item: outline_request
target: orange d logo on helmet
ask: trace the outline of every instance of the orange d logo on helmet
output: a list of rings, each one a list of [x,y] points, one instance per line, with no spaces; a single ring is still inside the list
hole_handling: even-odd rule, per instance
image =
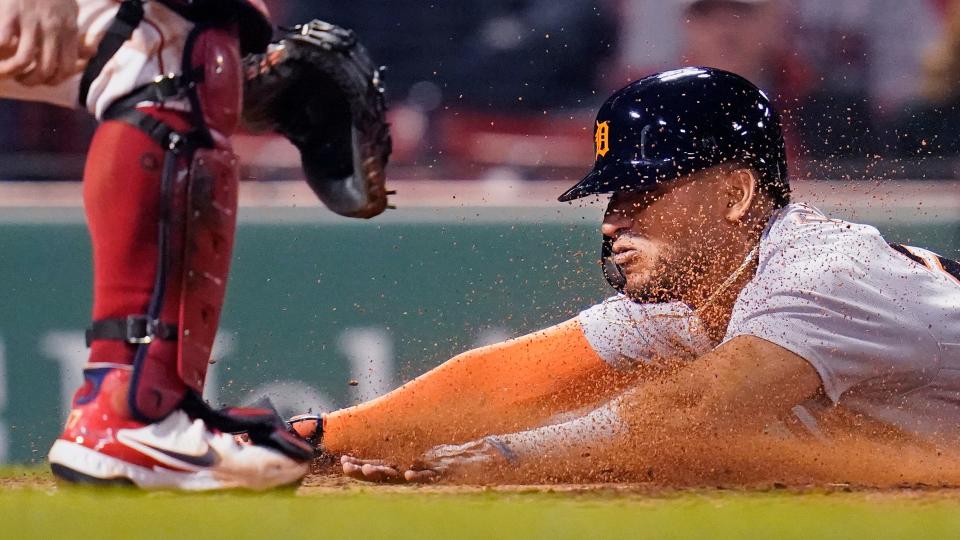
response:
[[[604,157],[609,150],[609,121],[604,121],[602,122],[597,122],[595,132],[595,141],[596,157]]]

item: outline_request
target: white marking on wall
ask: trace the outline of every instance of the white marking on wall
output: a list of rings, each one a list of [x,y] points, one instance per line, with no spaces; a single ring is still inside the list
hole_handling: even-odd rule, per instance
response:
[[[350,361],[352,380],[356,382],[356,396],[351,396],[362,401],[366,401],[387,393],[395,387],[394,353],[391,335],[385,329],[377,327],[349,328],[340,334],[337,345],[339,349]]]
[[[83,379],[82,371],[88,356],[83,331],[52,331],[43,336],[40,342],[40,349],[42,353],[59,364],[60,380],[61,411],[61,418],[65,418],[71,407],[73,394],[82,383]]]

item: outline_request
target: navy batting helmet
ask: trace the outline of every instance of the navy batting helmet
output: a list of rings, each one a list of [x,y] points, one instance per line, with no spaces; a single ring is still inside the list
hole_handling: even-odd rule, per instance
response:
[[[655,74],[631,83],[611,96],[598,111],[594,128],[596,160],[592,171],[578,183],[560,196],[559,201],[567,201],[593,194],[627,191],[641,192],[655,189],[658,185],[719,164],[735,163],[752,168],[759,174],[758,185],[770,195],[779,207],[789,202],[786,157],[779,116],[764,93],[747,80],[733,73],[708,67],[689,67]]]

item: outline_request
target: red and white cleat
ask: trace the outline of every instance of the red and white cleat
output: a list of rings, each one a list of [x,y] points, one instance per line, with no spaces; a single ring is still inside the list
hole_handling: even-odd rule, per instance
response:
[[[63,434],[54,444],[49,454],[51,469],[58,478],[75,483],[132,485],[149,489],[207,490],[241,488],[260,490],[295,483],[307,473],[308,460],[295,458],[274,448],[254,444],[238,445],[233,435],[210,429],[203,420],[191,418],[186,412],[178,410],[156,423],[144,424],[131,418],[126,403],[130,377],[129,367],[111,367],[85,370],[85,385],[78,391]]]

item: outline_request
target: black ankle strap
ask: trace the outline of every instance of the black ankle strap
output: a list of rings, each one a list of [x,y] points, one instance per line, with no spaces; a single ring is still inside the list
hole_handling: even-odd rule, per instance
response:
[[[133,344],[147,344],[156,339],[167,340],[176,340],[178,336],[178,330],[176,325],[168,324],[158,320],[153,320],[145,315],[132,315],[122,319],[105,319],[94,321],[85,334],[87,348],[91,345],[93,341],[102,340],[110,340],[123,341]]]

